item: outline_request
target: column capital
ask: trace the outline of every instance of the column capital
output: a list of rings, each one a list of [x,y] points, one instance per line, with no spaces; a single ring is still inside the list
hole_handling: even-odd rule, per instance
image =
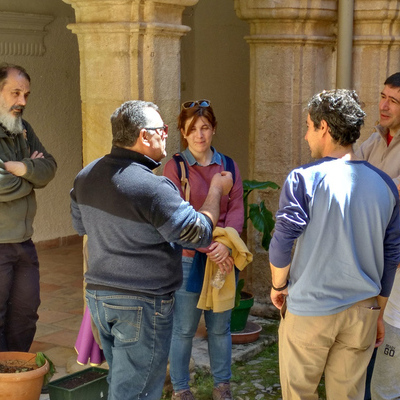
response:
[[[68,24],[67,28],[71,30],[74,34],[80,35],[85,34],[93,34],[106,35],[111,33],[116,34],[143,34],[145,33],[160,36],[168,36],[170,37],[175,36],[179,38],[190,31],[190,27],[182,25],[177,25],[158,23],[157,22],[151,23],[129,22],[119,22],[109,23],[103,22],[105,23],[80,23]]]
[[[325,44],[332,41],[334,38],[335,23],[337,19],[337,0],[299,0],[294,3],[292,0],[235,0],[234,6],[236,13],[240,19],[246,20],[250,25],[250,35],[246,39],[249,43],[266,42],[272,43],[275,42],[291,44],[309,42],[307,43]]]
[[[280,19],[288,19],[292,20],[301,19],[305,20],[312,19],[335,19],[337,14],[337,0],[298,0],[294,2],[290,0],[234,0],[234,8],[239,18],[246,20],[257,22],[262,22],[263,20]]]
[[[187,7],[197,4],[198,0],[147,0],[143,2],[142,0],[62,0],[66,3],[69,4],[75,9],[76,19],[76,23],[91,23],[133,21],[148,23],[155,22],[155,21],[168,24],[180,24],[183,10]]]
[[[355,0],[354,17],[354,39],[357,44],[390,44],[394,42],[398,42],[400,38],[400,25],[398,22],[398,14],[399,0],[378,0],[374,1],[364,0]]]

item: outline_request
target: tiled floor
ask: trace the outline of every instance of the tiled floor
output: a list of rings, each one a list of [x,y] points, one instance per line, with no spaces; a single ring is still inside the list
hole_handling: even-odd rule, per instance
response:
[[[67,363],[72,364],[76,361],[76,354],[74,346],[82,319],[84,303],[83,298],[83,275],[82,244],[78,243],[57,248],[38,250],[41,278],[41,304],[39,310],[39,319],[34,342],[30,350],[32,352],[42,351],[53,361],[57,369],[57,373],[53,379],[61,377],[70,372]]]

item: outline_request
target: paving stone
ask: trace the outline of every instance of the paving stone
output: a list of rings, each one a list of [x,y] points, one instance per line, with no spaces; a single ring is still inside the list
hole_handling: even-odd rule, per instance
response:
[[[256,382],[254,383],[254,387],[258,389],[262,390],[266,389],[264,388],[266,387]]]
[[[275,388],[279,388],[282,386],[278,383],[277,383],[272,386]]]
[[[260,364],[263,362],[260,360],[251,360],[246,364],[251,365],[255,365]]]
[[[260,334],[259,338],[255,342],[246,344],[239,344],[241,345],[234,344],[232,347],[232,363],[240,361],[246,361],[251,360],[247,363],[259,364],[261,362],[252,360],[252,358],[258,354],[268,346],[277,341],[276,335],[272,335]],[[207,371],[210,371],[210,364],[208,352],[208,343],[206,338],[202,337],[194,337],[193,342],[192,357],[196,367],[199,367]],[[267,325],[274,323],[269,320],[249,315],[249,320],[262,326]]]

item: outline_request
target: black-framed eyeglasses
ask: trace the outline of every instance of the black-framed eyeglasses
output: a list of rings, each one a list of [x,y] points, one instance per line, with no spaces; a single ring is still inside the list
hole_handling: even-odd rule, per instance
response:
[[[182,109],[186,109],[191,108],[197,105],[200,107],[209,107],[211,106],[211,102],[209,100],[203,99],[202,100],[192,101],[188,101],[183,103],[181,107]]]
[[[161,136],[161,138],[164,138],[168,136],[168,124],[167,126],[166,124],[161,127],[144,127],[143,129],[147,130],[145,131],[152,130],[154,131]],[[159,129],[162,133],[162,134],[159,133]]]

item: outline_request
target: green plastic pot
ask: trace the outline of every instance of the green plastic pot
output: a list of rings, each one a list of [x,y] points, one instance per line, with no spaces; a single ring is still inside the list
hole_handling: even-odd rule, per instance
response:
[[[254,303],[254,296],[250,293],[242,291],[239,306],[234,308],[232,311],[230,329],[231,327],[231,332],[237,332],[241,331],[245,329],[250,310]]]
[[[109,370],[95,367],[91,367],[64,377],[54,381],[51,381],[48,386],[49,390],[50,400],[105,400],[108,396],[108,386],[107,379],[108,371]],[[92,379],[85,379],[85,377],[90,375]],[[78,382],[82,379],[82,383]]]

